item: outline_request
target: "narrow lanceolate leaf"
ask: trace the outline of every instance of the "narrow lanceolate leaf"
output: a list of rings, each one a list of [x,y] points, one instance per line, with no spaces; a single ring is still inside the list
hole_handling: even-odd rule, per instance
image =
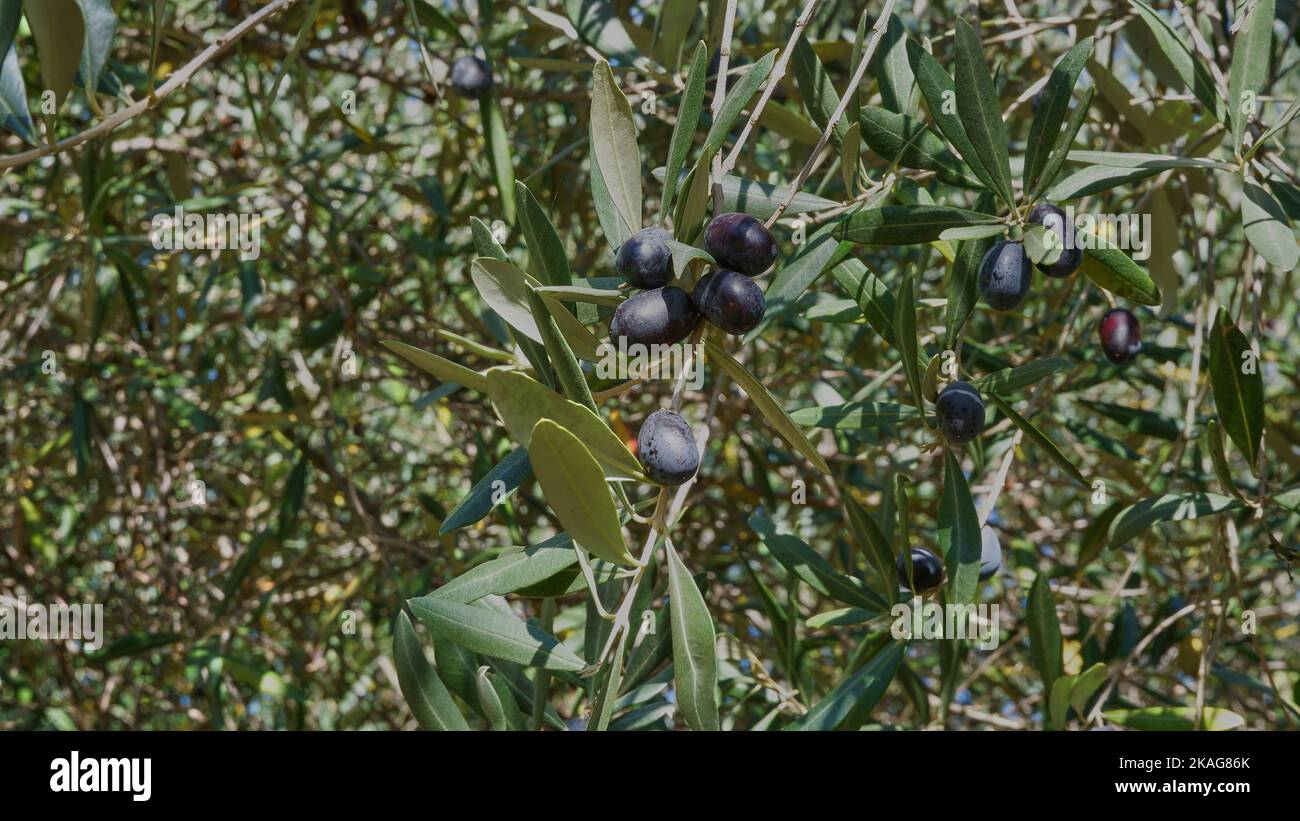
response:
[[[549,351],[546,342],[547,329],[543,326],[552,321],[564,343],[576,358],[590,362],[599,362],[603,357],[602,341],[597,339],[576,315],[565,307],[559,300],[544,295],[541,299],[541,307],[534,315],[537,322],[539,331],[544,336],[543,347]],[[532,294],[537,295],[539,290],[532,287]]]
[[[538,200],[523,182],[515,181],[517,203],[519,208],[520,224],[523,230],[531,259],[531,268],[545,284],[556,286],[567,286],[572,284],[572,275],[563,243]]]
[[[914,287],[915,274],[910,271],[900,287],[895,307],[894,324],[897,345],[902,357],[904,372],[912,394],[913,403],[919,412],[924,406],[921,373],[918,359],[919,343],[917,338]]]
[[[549,579],[577,562],[571,539],[566,535],[560,535],[533,546],[479,564],[432,592],[429,596],[467,604],[490,595],[505,595]]]
[[[7,55],[13,45],[15,36],[22,18],[22,0],[0,0],[0,55]]]
[[[487,390],[512,439],[524,447],[529,447],[534,427],[541,418],[552,419],[577,436],[602,466],[607,478],[647,481],[639,462],[619,437],[589,408],[565,398],[522,373],[511,371],[491,370],[487,378]]]
[[[1079,130],[1086,118],[1096,91],[1095,87],[1089,87],[1085,93],[1083,99],[1070,115],[1065,127],[1061,129],[1045,161],[1044,166],[1036,182],[1029,190],[1029,199],[1035,200],[1042,189],[1052,184],[1069,154]]]
[[[1190,492],[1148,498],[1126,508],[1112,522],[1109,533],[1109,541],[1112,547],[1120,547],[1155,524],[1164,521],[1179,522],[1239,509],[1244,506],[1239,500],[1223,495],[1200,492]]]
[[[965,477],[961,470],[959,460],[951,449],[946,449],[943,492],[940,503],[938,521],[938,542],[948,570],[950,596],[952,601],[963,604],[974,601],[980,569],[982,539],[977,512]]]
[[[484,302],[514,329],[532,341],[541,343],[542,339],[528,301],[528,286],[538,284],[513,264],[490,257],[479,257],[471,264],[471,278]]]
[[[529,447],[529,458],[547,501],[567,533],[582,547],[599,559],[627,566],[635,563],[626,546],[615,505],[600,465],[579,438],[550,419],[540,419],[534,428]]]
[[[1104,681],[1108,672],[1107,664],[1098,661],[1078,676],[1070,693],[1070,705],[1081,717],[1090,699]]]
[[[1072,362],[1064,357],[1047,357],[1026,363],[1017,367],[1000,370],[974,380],[972,384],[982,392],[1006,395],[1033,385],[1045,378],[1072,368]]]
[[[1078,675],[1063,675],[1055,681],[1051,689],[1048,702],[1049,706],[1048,714],[1049,722],[1048,727],[1054,729],[1064,729],[1069,707],[1069,696],[1078,680]]]
[[[1238,488],[1232,476],[1225,449],[1222,427],[1216,419],[1209,419],[1203,437],[1203,445],[1210,453],[1215,473],[1218,480],[1223,489],[1229,492],[1242,502],[1246,502],[1245,498]]]
[[[35,127],[30,112],[25,86],[15,47],[10,46],[0,53],[0,126],[13,132],[32,144],[36,143]]]
[[[84,26],[81,13],[75,0],[22,0],[29,27],[36,42],[40,60],[42,88],[54,91],[57,106],[61,103],[71,88],[79,67],[84,41]]]
[[[518,731],[526,729],[526,724],[515,698],[501,676],[493,673],[489,666],[485,665],[477,671],[475,683],[480,709],[491,731]]]
[[[609,289],[575,285],[573,286],[544,286],[535,289],[537,292],[565,302],[577,302],[616,307],[624,301],[625,297],[620,291]]]
[[[949,150],[943,140],[922,123],[905,115],[874,106],[863,106],[859,118],[862,139],[871,150],[890,163],[898,162],[902,167],[935,171],[939,180],[949,184],[969,188],[980,188],[984,185],[970,170],[966,164]]]
[[[893,679],[907,647],[906,642],[893,641],[878,651],[866,664],[842,680],[795,725],[794,730],[854,730],[861,726],[870,716],[871,711],[884,694]]]
[[[528,666],[561,671],[576,672],[585,668],[585,662],[551,635],[532,624],[494,609],[427,596],[408,600],[408,606],[436,638],[442,638],[470,651]]]
[[[518,488],[532,473],[526,450],[521,446],[512,451],[490,470],[451,511],[439,529],[439,534],[444,535],[481,520],[497,506],[510,498]],[[483,389],[486,393],[486,384]]]
[[[1030,591],[1027,604],[1027,618],[1032,661],[1044,683],[1044,691],[1050,693],[1053,683],[1063,674],[1062,638],[1052,590],[1047,575],[1040,573],[1036,578]]]
[[[1285,110],[1282,114],[1267,127],[1246,153],[1248,158],[1253,157],[1257,150],[1267,144],[1271,139],[1284,131],[1296,117],[1300,115],[1300,98],[1296,98]]]
[[[897,346],[893,323],[896,300],[884,283],[859,260],[851,258],[832,268],[832,274],[840,288],[857,303],[870,326],[891,346]]]
[[[965,133],[973,148],[980,156],[993,179],[995,191],[1007,206],[1014,206],[1011,182],[1007,133],[993,79],[984,61],[979,37],[964,18],[958,18],[956,26],[956,50],[955,83],[957,94],[957,110]]]
[[[720,185],[722,190],[724,211],[743,212],[764,220],[773,214],[784,198],[786,191],[784,186],[752,180],[729,174],[723,176]],[[792,200],[784,213],[788,215],[827,210],[839,206],[837,202],[801,191]],[[665,169],[660,167],[651,172],[657,180],[665,180]],[[684,174],[682,180],[688,179]]]
[[[866,401],[856,401],[836,405],[820,406],[800,409],[791,414],[791,419],[800,425],[838,430],[863,430],[917,419],[919,414],[916,407],[902,404]]]
[[[740,386],[762,415],[792,447],[798,451],[823,473],[830,474],[830,470],[825,460],[786,412],[761,383],[738,362],[710,341],[705,339],[704,343],[709,362],[719,366],[736,384]]]
[[[438,676],[437,671],[428,661],[410,620],[405,612],[400,612],[396,622],[393,648],[394,662],[401,691],[408,705],[422,728],[428,730],[469,730],[468,725],[447,688]]]
[[[83,18],[84,30],[84,42],[79,67],[83,83],[89,95],[97,90],[102,72],[112,48],[118,22],[110,0],[75,0]]]
[[[966,134],[956,104],[957,92],[952,78],[933,56],[910,38],[906,46],[910,62],[919,87],[925,99],[931,116],[939,130],[970,168],[972,172],[992,190],[996,190],[994,178],[986,167],[984,159],[976,152]]]
[[[1042,100],[1034,116],[1027,141],[1022,182],[1025,191],[1033,191],[1045,166],[1052,147],[1060,134],[1068,112],[1073,88],[1093,49],[1093,37],[1087,37],[1072,48],[1056,64],[1042,93]]]
[[[709,129],[697,168],[703,167],[707,170],[708,163],[702,161],[707,157],[709,162],[723,145],[732,128],[771,72],[777,53],[775,49],[763,56],[750,67],[728,91],[718,116]]]
[[[953,349],[979,298],[978,274],[980,265],[985,255],[994,242],[996,233],[979,238],[968,239],[959,243],[952,265],[945,316],[945,349]],[[993,208],[992,194],[986,193],[980,196],[976,211],[987,211]],[[999,225],[980,227],[998,230]]]
[[[913,107],[916,95],[916,82],[907,52],[907,32],[899,16],[891,13],[886,30],[881,40],[873,62],[872,73],[878,78],[878,85],[884,107],[899,114],[909,114]]]
[[[821,593],[846,604],[879,613],[885,610],[884,602],[856,578],[839,572],[824,558],[796,536],[777,532],[775,524],[764,515],[756,514],[749,518],[749,524],[760,537],[774,558],[791,573]]]
[[[487,392],[487,380],[482,374],[437,355],[394,340],[385,340],[381,344],[421,369],[445,382],[453,382],[481,392]]]
[[[1080,244],[1092,244],[1085,248],[1080,268],[1087,277],[1100,287],[1122,298],[1146,305],[1157,306],[1161,304],[1162,298],[1160,291],[1148,273],[1130,258],[1128,254],[1094,235],[1078,232],[1077,237],[1088,237]]]
[[[589,184],[594,208],[603,233],[611,250],[616,250],[635,230],[627,224],[609,189],[594,151],[589,159]],[[589,122],[589,142],[594,143],[594,125]]]
[[[478,256],[494,259],[501,262],[510,263],[509,256],[500,244],[489,226],[482,220],[477,217],[470,217],[472,235]]]
[[[1074,162],[1121,168],[1150,168],[1158,170],[1174,168],[1197,168],[1230,171],[1236,169],[1232,164],[1202,157],[1188,157],[1166,154],[1131,152],[1073,150],[1068,153],[1067,159]]]
[[[946,206],[928,205],[888,206],[856,212],[838,224],[834,236],[844,240],[867,245],[900,245],[926,243],[938,240],[944,231],[951,228],[975,225],[991,225],[999,222],[997,217],[971,210]]]
[[[556,321],[560,315],[573,318],[562,306],[553,314],[545,299],[532,288],[528,288],[529,305],[536,322],[549,359],[553,367],[560,386],[569,399],[597,412],[597,408],[578,360]],[[580,322],[576,324],[585,332]]]
[[[1294,270],[1300,260],[1300,245],[1297,241],[1295,232],[1281,204],[1270,192],[1251,179],[1244,181],[1242,207],[1242,222],[1247,239],[1259,254],[1272,265],[1283,271]]]
[[[266,103],[267,107],[275,101],[281,83],[287,72],[294,62],[305,40],[310,39],[307,34],[313,30],[322,5],[322,0],[313,0],[308,7],[298,30],[287,54],[280,64],[269,88]]]
[[[716,693],[717,678],[716,637],[707,605],[689,572],[671,544],[666,544],[669,583],[668,590],[672,639],[673,666],[677,709],[691,729],[699,731],[718,730],[720,726]]]
[[[628,100],[617,84],[608,62],[600,60],[594,69],[591,114],[591,134],[594,159],[599,165],[601,176],[620,215],[631,231],[639,230],[642,224],[641,211],[642,206],[641,167],[637,144],[636,128]]]
[[[840,95],[809,41],[801,34],[792,53],[792,65],[797,87],[809,114],[820,130],[825,130],[838,105]],[[832,137],[833,144],[838,146],[847,132],[848,124],[843,117],[836,124]]]
[[[988,393],[989,397],[1005,415],[1059,467],[1080,484],[1086,484],[1084,477],[1077,467],[1065,456],[1053,441],[1035,426],[1023,417],[995,393]]]
[[[846,131],[841,149],[841,176],[845,186],[845,190],[851,194],[857,191],[858,169],[861,158],[861,147],[862,143],[860,122],[853,121]]]
[[[1148,708],[1109,710],[1102,714],[1107,721],[1136,730],[1153,731],[1192,731],[1197,729],[1194,707],[1146,707]],[[1211,731],[1222,731],[1235,729],[1245,724],[1245,719],[1240,715],[1228,709],[1208,706],[1203,708],[1200,730]]]
[[[509,137],[505,124],[504,116],[500,102],[494,93],[480,100],[480,113],[489,162],[497,189],[502,216],[507,223],[514,224],[516,212],[515,190],[513,184],[515,175]]]
[[[1131,0],[1133,6],[1151,31],[1161,51],[1173,66],[1184,85],[1205,107],[1206,111],[1221,123],[1228,124],[1228,112],[1224,100],[1219,96],[1209,71],[1182,38],[1157,11],[1141,0]]]
[[[1096,165],[1081,169],[1061,179],[1045,192],[1044,197],[1055,202],[1070,200],[1118,187],[1127,185],[1158,174],[1161,169],[1142,167],[1120,167]]]
[[[693,143],[693,137],[699,121],[704,93],[707,70],[708,54],[704,42],[698,42],[686,80],[686,85],[670,141],[661,204],[661,217],[672,213],[672,203],[677,191],[679,176],[689,150]]]
[[[897,601],[898,593],[897,572],[894,555],[888,539],[872,515],[848,492],[844,491],[842,496],[850,527],[856,544],[871,565],[881,577],[885,590],[887,602],[891,604]]]
[[[1235,326],[1225,309],[1221,309],[1209,338],[1210,379],[1216,407],[1224,429],[1250,466],[1252,473],[1256,472],[1257,462],[1264,422],[1264,393],[1262,376],[1256,354],[1245,335]]]

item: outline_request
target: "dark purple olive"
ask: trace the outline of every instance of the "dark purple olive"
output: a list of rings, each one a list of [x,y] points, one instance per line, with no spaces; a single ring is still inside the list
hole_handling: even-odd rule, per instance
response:
[[[712,323],[729,334],[743,334],[758,326],[765,313],[765,299],[762,289],[751,279],[738,272],[723,269],[707,274],[696,284],[692,296],[697,308]]]
[[[628,347],[634,344],[673,344],[687,337],[699,323],[700,315],[689,294],[675,285],[639,292],[618,305],[610,322],[610,337],[617,348],[621,336]]]
[[[758,276],[772,266],[778,255],[778,247],[775,238],[762,222],[748,214],[732,212],[715,216],[704,229],[705,248],[721,268],[737,271],[748,276]]]
[[[996,310],[1005,311],[1014,309],[1022,302],[1029,288],[1032,270],[1031,262],[1020,241],[1003,240],[997,243],[987,252],[980,266],[978,283],[985,301]]]
[[[940,393],[936,402],[936,412],[941,429],[946,439],[953,444],[965,444],[981,433],[985,422],[985,406],[979,391],[965,381],[956,381],[946,386]]]
[[[1099,324],[1100,339],[1103,352],[1109,360],[1117,364],[1123,364],[1133,359],[1142,348],[1140,325],[1135,315],[1126,309],[1115,308],[1104,314]]]
[[[1039,270],[1054,278],[1065,278],[1077,271],[1082,261],[1083,251],[1077,246],[1074,227],[1068,220],[1065,211],[1056,206],[1044,203],[1036,206],[1028,215],[1028,222],[1044,226],[1056,235],[1061,251],[1056,261],[1050,265],[1042,263],[1036,264]]]
[[[896,558],[896,568],[900,587],[915,593],[925,593],[938,588],[944,583],[946,574],[944,562],[935,552],[922,547],[913,547],[910,552],[912,567],[912,586],[908,584],[907,568],[903,556]]]
[[[628,239],[619,247],[615,261],[616,272],[630,285],[637,288],[648,289],[663,287],[671,281],[673,274],[672,252],[668,242],[672,235],[662,228],[650,227],[642,229]]]
[[[643,423],[638,434],[638,455],[649,477],[657,483],[670,486],[680,485],[693,477],[698,469],[700,461],[699,452],[693,435],[688,424],[679,414],[666,410],[653,412]]]

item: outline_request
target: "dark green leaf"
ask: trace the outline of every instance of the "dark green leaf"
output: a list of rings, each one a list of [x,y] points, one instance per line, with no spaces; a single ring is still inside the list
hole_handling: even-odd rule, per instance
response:
[[[691,728],[698,731],[719,730],[719,719],[716,693],[717,679],[717,664],[714,629],[707,605],[690,574],[671,544],[666,544],[669,581],[668,593],[671,616],[674,676],[678,711]]]
[[[951,601],[961,604],[973,602],[979,579],[982,540],[977,511],[958,458],[951,449],[946,449],[943,491],[938,513],[938,543],[947,566]]]
[[[1235,326],[1225,309],[1221,308],[1209,337],[1210,380],[1216,406],[1224,429],[1245,459],[1253,473],[1256,469],[1264,423],[1264,394],[1263,381],[1256,355],[1245,335]]]
[[[840,239],[867,245],[901,245],[923,243],[938,240],[943,232],[950,228],[974,225],[991,225],[999,222],[997,217],[975,211],[948,206],[926,205],[888,206],[856,212],[838,224],[833,235]]]
[[[421,727],[427,730],[469,730],[468,725],[447,688],[439,678],[436,670],[428,661],[410,620],[405,612],[400,612],[396,622],[393,648],[394,662],[401,691]]]
[[[1027,616],[1032,661],[1044,683],[1044,692],[1049,694],[1054,683],[1063,673],[1062,638],[1053,593],[1046,574],[1039,572],[1028,595]]]
[[[1068,111],[1073,88],[1093,49],[1093,37],[1088,37],[1075,45],[1056,64],[1042,93],[1042,99],[1034,116],[1027,141],[1022,181],[1025,191],[1034,190],[1047,163],[1049,153],[1059,137]]]
[[[433,635],[450,641],[470,651],[511,661],[523,665],[561,671],[577,672],[585,668],[585,663],[555,638],[534,625],[491,608],[451,601],[432,596],[408,600],[411,610],[428,628]]]

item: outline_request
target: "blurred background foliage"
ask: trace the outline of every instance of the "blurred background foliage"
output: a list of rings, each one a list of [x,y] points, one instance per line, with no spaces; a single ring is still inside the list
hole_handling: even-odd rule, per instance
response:
[[[480,370],[513,342],[470,283],[473,216],[495,226],[517,262],[528,258],[515,218],[515,177],[544,204],[578,276],[612,276],[612,255],[589,195],[588,118],[593,57],[606,56],[634,107],[648,198],[660,193],[648,171],[664,164],[691,46],[718,43],[722,2],[611,0],[508,1],[320,0],[295,3],[244,35],[153,108],[109,133],[0,175],[0,593],[34,602],[104,603],[105,647],[91,656],[63,643],[0,641],[0,728],[411,728],[392,662],[392,624],[402,605],[511,545],[535,544],[558,530],[531,480],[478,524],[441,536],[447,513],[512,447],[489,405],[454,384],[439,384],[378,344],[396,338]],[[1020,445],[993,518],[1005,549],[1003,572],[978,597],[1002,604],[1003,646],[993,653],[960,650],[951,642],[915,642],[872,719],[882,725],[1028,728],[1046,724],[1047,696],[1030,657],[1025,601],[1035,577],[1052,580],[1069,674],[1103,661],[1122,671],[1109,708],[1210,704],[1237,712],[1252,727],[1294,727],[1300,671],[1299,598],[1287,568],[1300,516],[1277,508],[1153,526],[1121,551],[1104,544],[1111,502],[1220,487],[1198,434],[1214,411],[1200,354],[1213,306],[1224,306],[1259,347],[1267,394],[1263,481],[1233,452],[1232,472],[1250,497],[1296,485],[1299,463],[1296,272],[1255,266],[1240,223],[1239,190],[1198,169],[1177,169],[1088,197],[1091,210],[1153,214],[1151,271],[1165,301],[1138,312],[1148,348],[1123,370],[1101,358],[1094,328],[1107,300],[1081,277],[1036,283],[1022,310],[1001,316],[978,308],[967,327],[962,367],[978,375],[1059,352],[1072,366],[1033,408],[1034,418],[1090,479],[1104,479],[1111,499],[1101,507],[1040,451]],[[835,495],[732,388],[719,401],[710,446],[674,542],[704,588],[719,636],[723,727],[746,728],[807,709],[862,653],[863,631],[809,618],[838,606],[774,562],[749,525],[759,508],[846,573],[866,574]],[[1075,149],[1208,154],[1224,141],[1126,2],[918,3],[895,8],[908,32],[950,67],[954,18],[977,15],[1017,156],[1031,122],[1035,85],[1082,36],[1099,38],[1082,83],[1097,93]],[[44,42],[28,16],[14,17],[13,55],[0,75],[3,156],[76,135],[150,93],[206,46],[266,5],[245,0],[150,2],[50,0],[54,30]],[[897,353],[857,316],[825,308],[843,296],[826,276],[744,350],[741,358],[788,410],[856,398],[908,396]],[[943,464],[919,428],[811,432],[837,477],[895,536],[894,476],[907,476],[913,542],[933,546]],[[792,70],[782,81],[734,172],[759,183],[786,184],[804,163],[819,133]],[[261,222],[261,253],[155,250],[151,221],[180,207],[196,213],[249,213]],[[854,250],[892,289],[915,262],[922,325],[941,324],[948,262],[928,246]],[[1274,123],[1300,91],[1300,8],[1278,0],[1262,123]],[[838,94],[847,85],[863,4],[824,0],[806,31]],[[740,0],[732,65],[783,45],[804,2]],[[487,106],[457,98],[444,83],[451,60],[473,51],[491,60],[497,85]],[[977,504],[989,490],[1014,428],[1002,416],[965,455]],[[670,679],[653,674],[615,726],[672,727]],[[1226,74],[1231,4],[1202,0],[1186,10]],[[612,427],[627,439],[669,391],[637,390],[602,405]],[[900,169],[899,196],[936,195],[969,208],[974,197]],[[585,593],[560,598],[555,630],[581,648]],[[811,178],[806,191],[839,203],[851,197],[833,160]],[[1276,151],[1279,199],[1296,218],[1294,159]],[[581,720],[588,705],[579,686],[553,698],[558,717]],[[880,181],[891,163],[864,150],[863,171]],[[42,111],[41,90],[63,85],[56,112]],[[1293,121],[1272,144],[1294,147],[1300,127]],[[1238,630],[1243,610],[1257,614],[1257,635]],[[784,260],[795,251],[785,223],[778,231]],[[1160,2],[1168,20],[1186,33],[1175,4]],[[690,395],[687,418],[698,420],[704,394]],[[807,484],[806,504],[791,503],[797,481]],[[519,599],[520,612],[538,616],[538,600]],[[880,94],[869,71],[861,99]]]

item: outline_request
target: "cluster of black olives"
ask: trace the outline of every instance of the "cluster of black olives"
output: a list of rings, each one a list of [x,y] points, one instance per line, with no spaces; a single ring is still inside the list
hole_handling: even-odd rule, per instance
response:
[[[705,248],[719,266],[699,279],[691,293],[671,284],[674,275],[670,232],[658,227],[644,228],[625,241],[616,251],[615,271],[632,287],[642,290],[618,305],[610,322],[610,337],[616,346],[675,344],[687,338],[704,318],[728,334],[739,335],[754,329],[762,321],[766,306],[762,289],[752,278],[766,272],[775,261],[779,251],[775,238],[763,223],[751,215],[735,212],[718,215],[709,222],[704,231]],[[673,411],[659,410],[646,419],[638,434],[638,453],[647,474],[655,481],[670,486],[680,485],[694,476],[699,464],[699,453],[687,422]]]
[[[1003,240],[995,244],[986,254],[981,263],[978,281],[983,299],[996,310],[1007,311],[1019,306],[1027,294],[1031,277],[1031,263],[1021,240]],[[1056,236],[1062,253],[1052,264],[1040,263],[1036,266],[1046,275],[1056,278],[1065,278],[1077,271],[1083,260],[1082,250],[1077,247],[1074,229],[1063,210],[1054,205],[1043,203],[1032,209],[1027,222],[1045,227]],[[1122,364],[1134,358],[1141,348],[1141,334],[1137,318],[1128,310],[1116,307],[1103,315],[1099,328],[1102,351],[1111,362]]]

